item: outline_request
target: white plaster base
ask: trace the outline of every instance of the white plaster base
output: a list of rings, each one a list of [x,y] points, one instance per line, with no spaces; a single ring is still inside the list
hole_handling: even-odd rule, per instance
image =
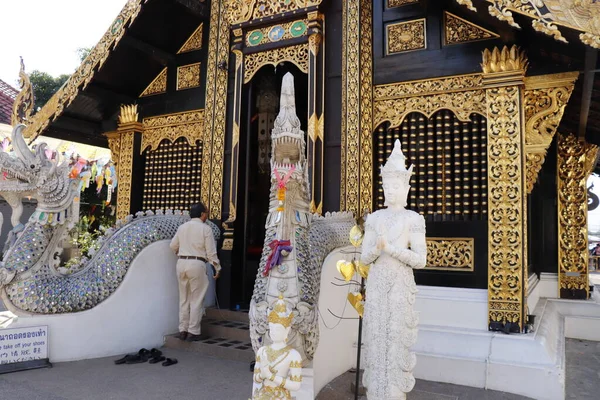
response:
[[[302,368],[302,384],[300,390],[292,393],[293,400],[314,400],[316,396],[314,389],[314,372],[313,368]]]
[[[91,310],[77,313],[28,317],[21,317],[8,328],[45,325],[49,326],[49,355],[52,362],[70,361],[118,355],[137,351],[142,348],[162,347],[164,335],[178,332],[178,288],[175,270],[176,258],[169,247],[169,241],[161,241],[146,247],[134,260],[120,287],[106,300]],[[214,304],[214,280],[210,279],[210,283],[205,306]]]

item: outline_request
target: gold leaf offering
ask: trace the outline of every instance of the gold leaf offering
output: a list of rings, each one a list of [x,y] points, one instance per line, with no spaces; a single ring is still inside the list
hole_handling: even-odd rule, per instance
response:
[[[363,233],[358,225],[354,225],[356,226],[353,226],[350,232],[350,237],[349,237],[351,244],[355,247],[359,247],[362,243],[363,237]]]
[[[345,281],[349,281],[352,278],[356,271],[355,270],[354,264],[352,262],[348,262],[344,260],[339,260],[336,264],[338,271],[344,277]]]
[[[349,303],[355,308],[355,309],[361,318],[363,316],[364,312],[364,303],[362,300],[362,294],[359,292],[352,292],[347,295]]]
[[[367,279],[370,269],[370,265],[363,264],[363,263],[358,260],[356,260],[355,263],[355,267],[357,271],[358,271],[362,278]]]

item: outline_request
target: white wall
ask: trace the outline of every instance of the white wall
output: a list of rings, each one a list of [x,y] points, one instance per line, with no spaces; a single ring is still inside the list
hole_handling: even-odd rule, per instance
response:
[[[118,355],[137,351],[143,347],[148,349],[162,346],[164,335],[178,332],[178,288],[175,270],[176,258],[169,247],[169,241],[162,241],[149,245],[134,260],[120,287],[106,300],[94,308],[83,312],[68,314],[27,317],[21,317],[8,328],[48,325],[49,329],[49,357],[52,362],[69,361]],[[210,293],[214,293],[214,283],[211,279]]]

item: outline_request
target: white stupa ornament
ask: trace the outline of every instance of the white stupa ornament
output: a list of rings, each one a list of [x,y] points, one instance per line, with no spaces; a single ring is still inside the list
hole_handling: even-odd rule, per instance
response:
[[[413,165],[411,165],[407,171],[406,166],[406,158],[403,153],[401,147],[401,142],[397,139],[394,144],[394,148],[385,165],[381,167],[381,172],[382,178],[385,182],[389,179],[396,180],[402,180],[403,185],[409,185],[411,174],[412,176]]]
[[[272,130],[272,138],[276,139],[283,136],[286,136],[300,140],[304,143],[304,132],[300,128],[300,121],[296,113],[294,79],[293,75],[288,72],[283,76],[280,99],[280,110],[274,122],[274,127]]]

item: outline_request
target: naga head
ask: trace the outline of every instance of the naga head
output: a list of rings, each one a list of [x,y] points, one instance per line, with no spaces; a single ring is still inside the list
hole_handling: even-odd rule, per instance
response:
[[[47,157],[46,152],[47,145],[43,143],[39,144],[34,152],[28,147],[22,134],[25,125],[19,124],[13,128],[12,137],[12,143],[14,155],[4,152],[0,152],[0,195],[7,193],[35,197],[38,202],[38,209],[45,211],[61,211],[68,207],[73,199],[73,193],[69,176],[69,168],[66,162],[58,166],[58,160],[54,163]]]
[[[274,126],[271,137],[272,141],[272,168],[283,169],[288,168],[293,165],[297,170],[303,169],[305,161],[305,149],[306,145],[304,136],[304,132],[300,128],[300,121],[296,113],[294,82],[294,77],[290,72],[283,77],[280,100],[280,111],[274,122]]]

